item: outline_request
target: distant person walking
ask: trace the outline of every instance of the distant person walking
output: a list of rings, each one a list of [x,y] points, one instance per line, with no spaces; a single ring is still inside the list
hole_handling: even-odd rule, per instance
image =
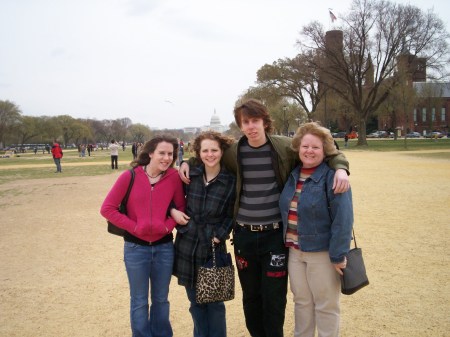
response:
[[[348,146],[348,142],[349,138],[347,133],[344,138],[344,147],[347,148]]]
[[[118,154],[120,146],[113,138],[109,146],[111,158],[111,168],[114,169],[118,169]]]
[[[134,161],[137,157],[137,142],[133,142],[131,149],[133,158]]]
[[[176,165],[179,166],[181,165],[179,164],[183,161],[184,151],[184,144],[183,140],[178,139],[179,147],[179,151]]]
[[[63,157],[63,152],[57,140],[54,140],[53,145],[51,149],[51,152],[56,166],[56,170],[55,173],[62,173],[61,164],[60,162],[62,157]]]

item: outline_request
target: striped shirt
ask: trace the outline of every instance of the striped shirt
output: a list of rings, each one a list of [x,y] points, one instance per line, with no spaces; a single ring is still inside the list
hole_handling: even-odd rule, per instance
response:
[[[285,243],[286,247],[293,247],[299,250],[298,235],[298,223],[299,217],[297,211],[300,200],[301,191],[304,183],[306,179],[310,177],[313,173],[317,167],[311,168],[301,168],[300,174],[296,185],[296,189],[294,195],[290,204],[288,215],[288,226],[285,239]]]
[[[278,203],[280,195],[280,190],[276,179],[271,156],[271,145],[267,143],[257,148],[253,148],[246,142],[239,147],[239,152],[241,160],[242,175],[242,190],[240,200],[239,208],[236,220],[241,223],[257,225],[279,222],[281,219],[280,209]]]

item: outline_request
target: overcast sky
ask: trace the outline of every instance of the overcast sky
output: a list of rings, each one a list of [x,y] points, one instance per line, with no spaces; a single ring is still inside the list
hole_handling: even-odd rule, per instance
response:
[[[295,56],[298,51],[294,44],[303,26],[315,20],[321,21],[327,29],[333,28],[328,11],[331,7],[336,16],[349,10],[350,0],[317,0],[313,1],[293,0],[0,0],[0,100],[12,101],[19,106],[24,115],[43,116],[70,115],[75,118],[110,119],[129,117],[133,122],[160,128],[177,128],[208,125],[215,110],[225,126],[233,121],[232,112],[235,101],[248,88],[255,85],[257,70],[263,65],[282,58]],[[412,0],[408,2],[425,10],[433,8],[449,28],[450,0]]]

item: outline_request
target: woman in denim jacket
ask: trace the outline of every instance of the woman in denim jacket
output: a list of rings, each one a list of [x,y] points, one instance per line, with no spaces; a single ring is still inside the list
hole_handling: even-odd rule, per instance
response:
[[[324,162],[324,158],[337,152],[330,131],[314,122],[305,124],[297,130],[292,142],[292,149],[298,153],[302,165],[295,168],[291,173],[281,195],[279,203],[283,221],[285,243],[289,250],[288,266],[290,286],[294,296],[295,310],[295,325],[294,336],[313,336],[317,327],[319,337],[339,335],[339,320],[340,276],[346,265],[346,255],[349,251],[353,222],[353,214],[351,190],[340,194],[334,194],[332,189],[335,171]]]

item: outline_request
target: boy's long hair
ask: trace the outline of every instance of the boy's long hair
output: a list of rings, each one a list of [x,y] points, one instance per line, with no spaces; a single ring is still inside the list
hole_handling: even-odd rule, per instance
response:
[[[263,119],[264,128],[267,133],[273,133],[273,122],[266,107],[258,100],[252,98],[245,101],[239,105],[235,107],[234,112],[234,117],[237,125],[241,128],[241,121],[243,116],[250,118],[259,118]]]

